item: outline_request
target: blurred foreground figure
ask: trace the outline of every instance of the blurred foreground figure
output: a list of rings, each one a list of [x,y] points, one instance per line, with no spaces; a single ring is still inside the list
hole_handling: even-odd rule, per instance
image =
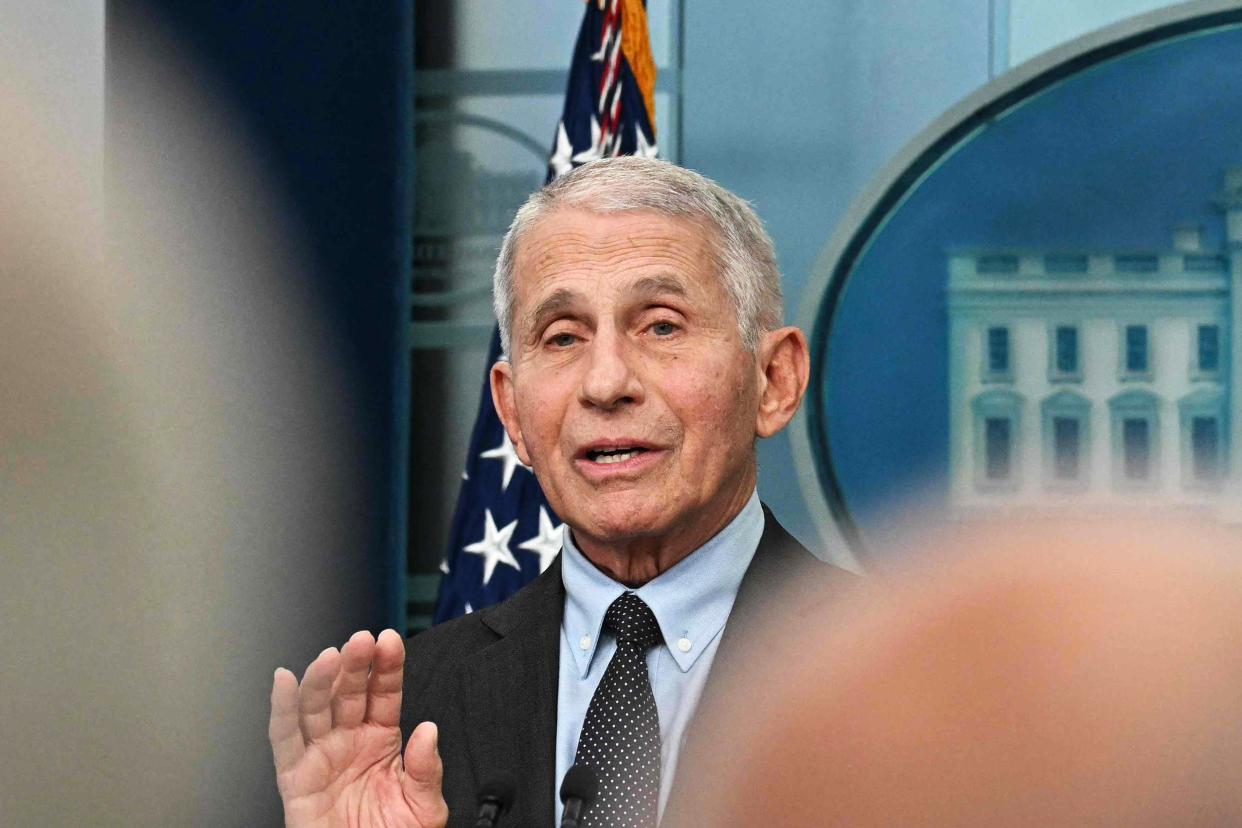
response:
[[[774,640],[785,646],[745,673],[751,683],[733,686],[711,746],[698,754],[699,826],[1020,825],[1165,826],[1242,824],[1242,538],[1218,529],[1135,525],[1118,528],[1114,525],[992,527],[986,536],[944,538],[932,545],[955,555],[918,550],[923,566],[879,581],[846,612]]]
[[[350,437],[352,387],[341,369],[332,320],[319,313],[294,230],[223,110],[181,76],[194,74],[177,55],[155,66],[123,51],[110,59],[106,222],[102,204],[101,136],[78,136],[54,117],[64,97],[32,55],[61,53],[64,43],[19,37],[9,28],[0,47],[0,364],[0,664],[0,723],[6,748],[0,756],[0,825],[10,828],[277,825],[280,818],[262,733],[266,664],[299,650],[301,639],[343,625],[351,573],[331,568],[356,546],[362,466]],[[73,12],[46,3],[48,18]]]

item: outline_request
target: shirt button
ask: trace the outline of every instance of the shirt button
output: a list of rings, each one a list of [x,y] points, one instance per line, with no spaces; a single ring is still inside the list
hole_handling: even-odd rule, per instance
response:
[[[692,645],[691,641],[688,639],[683,637],[678,640],[677,645],[678,649],[683,653],[687,652],[691,649]]]
[[[582,650],[588,650],[590,647],[591,640],[589,636],[584,635],[580,638],[579,645]]]

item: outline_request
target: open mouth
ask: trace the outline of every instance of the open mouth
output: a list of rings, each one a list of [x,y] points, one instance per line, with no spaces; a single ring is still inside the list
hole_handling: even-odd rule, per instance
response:
[[[633,446],[635,447],[616,447],[596,449],[591,449],[586,452],[587,459],[592,462],[605,464],[622,462],[646,452],[646,448]]]

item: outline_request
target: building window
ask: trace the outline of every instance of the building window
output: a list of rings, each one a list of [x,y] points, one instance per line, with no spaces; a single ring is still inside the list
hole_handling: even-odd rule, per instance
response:
[[[1012,380],[1010,341],[1010,331],[1008,327],[1000,326],[991,326],[986,329],[986,334],[983,377],[984,381],[1008,381]]]
[[[1079,337],[1079,330],[1076,325],[1054,325],[1050,331],[1049,370],[1049,380],[1053,382],[1076,381],[1081,380]]]
[[[1150,273],[1157,272],[1159,268],[1159,260],[1156,255],[1146,254],[1128,254],[1115,256],[1115,267],[1118,272],[1137,273]]]
[[[1078,369],[1078,328],[1066,326],[1057,326],[1056,331],[1056,369],[1062,373],[1075,373]]]
[[[1184,269],[1188,272],[1210,272],[1217,273],[1228,271],[1228,261],[1225,257],[1217,255],[1186,255],[1183,261]]]
[[[1149,327],[1144,324],[1125,324],[1122,330],[1121,357],[1120,375],[1122,379],[1135,380],[1150,380],[1152,375],[1149,342]]]
[[[1124,455],[1123,466],[1126,479],[1132,481],[1145,481],[1149,479],[1151,466],[1151,444],[1150,423],[1148,419],[1137,417],[1128,417],[1123,420],[1123,451]]]
[[[1086,273],[1088,269],[1088,259],[1086,255],[1078,255],[1052,254],[1045,257],[1045,271],[1050,274],[1073,274]]]
[[[1009,372],[1009,332],[1007,328],[999,327],[993,327],[988,329],[988,368],[991,373]]]
[[[978,395],[972,402],[975,422],[974,458],[976,488],[982,492],[1013,491],[1019,486],[1021,467],[1021,442],[1020,421],[1023,398],[1010,390],[994,389]]]
[[[1076,480],[1080,475],[1080,420],[1069,417],[1057,417],[1053,419],[1054,461],[1054,477],[1059,480]]]
[[[1214,417],[1201,416],[1192,418],[1192,431],[1191,435],[1193,475],[1196,481],[1208,483],[1214,482],[1219,475],[1219,420]]]
[[[1180,400],[1178,404],[1181,422],[1182,483],[1186,489],[1213,489],[1223,482],[1225,469],[1226,437],[1222,425],[1225,421],[1226,395],[1219,387],[1196,390]]]
[[[1127,325],[1125,336],[1125,350],[1126,372],[1131,373],[1145,373],[1148,369],[1148,331],[1146,326],[1140,325]]]
[[[1159,418],[1160,399],[1150,392],[1134,390],[1117,395],[1109,401],[1113,435],[1113,466],[1115,487],[1122,491],[1150,490],[1157,488],[1159,483],[1159,447],[1160,443]]]
[[[976,272],[980,274],[1010,274],[1017,273],[1019,269],[1019,260],[1017,256],[1005,254],[979,256],[976,262]]]
[[[1011,420],[1004,417],[988,417],[985,421],[985,475],[989,481],[1006,481],[1010,479],[1012,471],[1012,441]]]
[[[1063,390],[1046,399],[1042,405],[1045,481],[1046,488],[1055,489],[1081,489],[1087,485],[1088,473],[1090,414],[1090,403],[1083,395],[1067,390]]]
[[[1220,326],[1213,324],[1199,324],[1197,328],[1197,362],[1198,372],[1203,375],[1209,375],[1218,373],[1220,366]]]

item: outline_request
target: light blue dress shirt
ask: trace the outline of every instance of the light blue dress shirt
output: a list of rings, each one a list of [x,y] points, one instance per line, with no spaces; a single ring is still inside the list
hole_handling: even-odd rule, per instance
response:
[[[653,611],[663,635],[663,643],[649,650],[646,661],[659,717],[662,744],[659,813],[663,814],[687,725],[695,710],[743,576],[752,559],[764,528],[764,515],[754,491],[740,513],[713,538],[661,575],[635,590]],[[579,735],[592,696],[617,646],[613,635],[602,631],[603,616],[610,604],[628,588],[601,572],[582,555],[566,530],[561,554],[562,576],[566,592],[560,648],[556,746],[556,824],[561,822],[560,783],[575,757]]]

